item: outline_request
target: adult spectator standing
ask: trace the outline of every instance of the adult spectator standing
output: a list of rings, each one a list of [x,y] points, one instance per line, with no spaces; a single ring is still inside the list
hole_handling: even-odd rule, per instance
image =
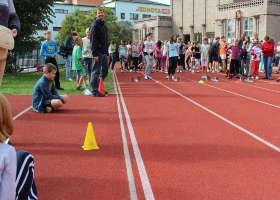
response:
[[[243,44],[243,43],[245,40],[246,33],[243,33],[241,36],[241,38],[238,43],[240,47],[241,46],[242,48]]]
[[[263,57],[265,73],[265,77],[262,78],[264,79],[268,79],[273,80],[272,75],[272,61],[274,53],[274,44],[267,35],[266,37],[265,35],[264,40],[265,42],[263,43],[262,48]]]
[[[108,29],[104,21],[104,10],[101,8],[97,8],[96,13],[96,17],[93,22],[90,29],[90,43],[93,57],[95,61],[92,72],[91,77],[92,96],[97,97],[102,97],[106,96],[98,91],[99,85],[99,80],[101,76],[103,80],[104,81],[108,73],[108,57],[107,59],[108,51]]]
[[[66,64],[66,80],[70,81],[74,81],[71,78],[70,72],[72,67],[71,68],[72,64],[72,54],[73,50],[75,43],[74,45],[74,40],[73,40],[75,36],[78,36],[77,32],[73,31],[70,35],[66,37],[64,44],[67,51]],[[73,78],[76,78],[76,71],[73,71]]]
[[[88,79],[89,84],[91,79],[92,66],[93,64],[92,59],[92,55],[90,43],[90,30],[89,26],[86,30],[86,37],[82,38],[83,44],[83,51],[82,51],[84,62],[86,66],[86,67],[85,71]],[[86,81],[85,80],[86,87],[88,86]]]

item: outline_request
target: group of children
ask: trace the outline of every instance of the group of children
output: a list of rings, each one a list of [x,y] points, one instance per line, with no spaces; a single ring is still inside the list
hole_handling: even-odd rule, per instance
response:
[[[166,78],[177,81],[174,75],[177,68],[177,73],[181,73],[183,70],[190,71],[193,73],[198,73],[202,70],[202,79],[207,79],[207,72],[225,72],[227,77],[230,79],[234,78],[243,79],[248,82],[253,82],[253,79],[259,79],[259,72],[264,64],[264,67],[266,72],[264,79],[273,79],[271,75],[272,67],[271,68],[272,63],[268,63],[274,53],[274,46],[268,36],[265,37],[263,43],[256,38],[250,40],[250,37],[243,34],[241,40],[233,39],[231,43],[227,43],[225,37],[208,38],[203,38],[201,45],[199,41],[193,42],[183,43],[182,38],[177,38],[177,34],[172,34],[168,42],[166,39],[163,44],[160,40],[156,43],[153,42],[152,37],[153,37],[152,33],[148,33],[143,44],[136,41],[131,47],[131,51],[133,52],[132,58],[137,57],[137,60],[131,65],[130,72],[134,68],[135,72],[144,66],[145,70],[145,79],[151,79],[150,73],[154,72],[160,72],[164,71],[169,74]],[[127,60],[129,53],[128,47],[122,42],[119,48],[121,65],[121,72],[130,70],[126,66]],[[277,47],[276,54],[280,56],[280,48]],[[145,59],[138,59],[139,57],[143,57]],[[280,71],[280,63],[279,65],[279,73]]]

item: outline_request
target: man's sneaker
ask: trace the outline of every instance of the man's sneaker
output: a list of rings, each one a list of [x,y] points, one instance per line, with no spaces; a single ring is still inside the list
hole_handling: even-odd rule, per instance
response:
[[[65,79],[68,81],[74,81],[70,78]]]
[[[169,74],[167,77],[166,75],[166,79],[169,79]]]
[[[91,96],[94,97],[105,97],[105,95],[99,92],[93,92]]]
[[[260,78],[257,76],[254,78],[257,80]]]
[[[148,80],[149,79],[147,75],[145,75],[144,78],[146,80]]]

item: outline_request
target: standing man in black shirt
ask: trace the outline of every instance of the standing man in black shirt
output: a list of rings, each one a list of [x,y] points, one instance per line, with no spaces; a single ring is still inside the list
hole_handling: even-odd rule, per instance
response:
[[[107,32],[108,34],[108,29],[104,21],[104,11],[101,7],[96,10],[96,17],[91,26],[90,31],[90,43],[94,61],[94,64],[91,76],[91,78],[92,96],[99,97],[103,97],[106,96],[98,91],[100,77],[102,77],[104,81],[108,73],[108,37]]]

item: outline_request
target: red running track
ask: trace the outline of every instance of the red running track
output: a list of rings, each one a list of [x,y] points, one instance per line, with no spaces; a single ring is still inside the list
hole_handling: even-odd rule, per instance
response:
[[[165,79],[166,73],[157,73],[151,74],[155,80],[160,80],[162,84],[156,84],[154,80],[142,80],[138,83],[130,82],[131,73],[123,73],[117,72],[117,77],[139,148],[153,195],[155,199],[276,199],[280,196],[279,175],[280,164],[279,157],[279,152],[245,133],[241,128],[263,139],[276,147],[280,146],[278,131],[279,126],[277,120],[280,104],[278,103],[279,93],[239,84],[234,81],[222,80],[218,83],[198,84],[199,75],[188,73],[182,73],[182,82],[169,82]],[[70,100],[63,109],[55,113],[39,115],[30,110],[15,120],[15,133],[11,140],[17,149],[26,149],[35,155],[35,176],[40,199],[130,199],[118,110],[115,94],[104,98],[94,98],[81,95],[71,95]],[[133,146],[127,125],[127,120],[124,120],[126,136],[128,140],[129,149],[138,199],[145,199],[145,194],[141,181],[142,176],[139,172],[135,158],[139,159],[139,156],[134,154]],[[87,124],[90,120],[93,124],[100,151],[83,151],[81,147],[83,143]],[[13,116],[30,106],[31,97],[27,96],[18,104],[15,96],[7,96],[12,105]],[[261,81],[257,81],[252,85],[277,91],[277,85]],[[239,129],[217,117],[222,116],[237,125]],[[253,98],[272,105],[265,104],[248,98]],[[206,108],[202,108],[189,101],[193,101]],[[210,113],[204,109],[212,110],[217,116]],[[125,117],[123,106],[121,114]],[[249,97],[244,98],[235,94]]]

